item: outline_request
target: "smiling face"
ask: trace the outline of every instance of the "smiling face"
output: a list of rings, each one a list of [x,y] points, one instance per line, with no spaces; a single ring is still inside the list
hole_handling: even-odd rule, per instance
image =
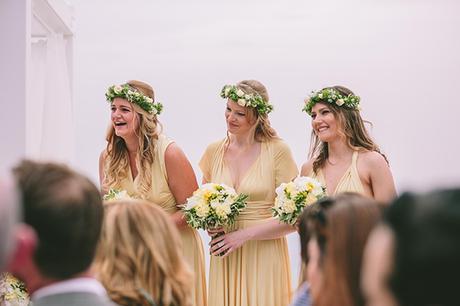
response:
[[[138,128],[139,124],[138,117],[131,103],[126,100],[122,98],[115,98],[111,105],[111,118],[113,127],[116,135],[125,139],[127,137],[133,136]]]
[[[248,108],[239,105],[231,99],[228,99],[225,114],[227,125],[227,129],[229,133],[237,135],[243,135],[251,131],[251,130],[255,130],[255,122],[250,122],[248,114]]]
[[[318,103],[313,106],[311,115],[312,121],[312,127],[314,132],[317,136],[322,142],[330,142],[340,137],[339,129],[340,130],[339,122],[331,109],[328,105],[322,103]]]

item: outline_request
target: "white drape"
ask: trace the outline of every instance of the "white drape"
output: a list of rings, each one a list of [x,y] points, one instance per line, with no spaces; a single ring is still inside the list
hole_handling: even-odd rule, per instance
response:
[[[32,44],[31,53],[31,73],[29,102],[27,108],[27,149],[29,157],[70,163],[74,162],[75,146],[75,132],[73,116],[72,98],[68,64],[66,53],[66,41],[62,34],[49,34],[46,39]]]

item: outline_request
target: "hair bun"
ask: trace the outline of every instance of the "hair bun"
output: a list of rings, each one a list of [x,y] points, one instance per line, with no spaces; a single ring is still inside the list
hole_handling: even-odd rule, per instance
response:
[[[265,101],[265,102],[269,102],[269,97],[268,92],[265,86],[260,82],[256,80],[244,80],[237,83],[237,86],[247,93],[256,93],[260,95]]]
[[[127,84],[139,91],[143,94],[151,98],[155,101],[154,95],[154,91],[152,86],[145,82],[136,80],[130,80],[125,83]]]

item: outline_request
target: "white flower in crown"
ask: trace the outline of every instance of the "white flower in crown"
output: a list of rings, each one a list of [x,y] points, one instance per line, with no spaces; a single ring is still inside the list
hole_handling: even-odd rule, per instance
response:
[[[226,97],[227,96],[228,96],[229,93],[231,89],[231,87],[227,86],[224,91]]]
[[[245,105],[246,107],[246,100],[244,99],[238,99],[237,104],[244,107]]]
[[[120,94],[123,89],[122,86],[118,85],[115,85],[113,88],[114,93],[116,94]]]
[[[245,93],[240,89],[238,89],[236,93],[238,97],[242,98],[243,96],[244,98]]]
[[[337,101],[336,99],[336,104],[339,106],[341,106],[345,103],[343,99],[338,99]]]

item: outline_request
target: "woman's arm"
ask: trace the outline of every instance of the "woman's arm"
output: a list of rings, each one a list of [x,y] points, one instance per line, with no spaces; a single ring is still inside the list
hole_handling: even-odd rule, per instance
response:
[[[222,253],[226,253],[221,257],[225,257],[232,252],[237,249],[247,241],[252,240],[267,240],[280,238],[296,230],[295,227],[291,225],[281,223],[277,220],[273,219],[255,226],[243,229],[226,234],[213,239],[211,242],[212,246],[210,250],[213,255],[218,255]]]
[[[169,187],[175,199],[177,206],[184,204],[186,202],[187,198],[191,196],[198,186],[195,174],[191,165],[184,153],[175,143],[171,143],[166,150],[165,155],[165,163]],[[171,216],[173,221],[177,227],[185,227],[187,224],[182,211],[179,210]]]
[[[366,162],[368,165],[370,181],[373,194],[375,200],[381,203],[386,204],[393,200],[396,195],[396,191],[392,174],[388,165],[388,164],[381,154],[373,152],[367,156]]]

